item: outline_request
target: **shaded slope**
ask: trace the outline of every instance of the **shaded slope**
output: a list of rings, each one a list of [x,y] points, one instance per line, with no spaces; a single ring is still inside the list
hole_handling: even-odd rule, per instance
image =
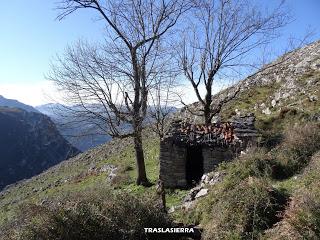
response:
[[[52,121],[46,116],[42,114],[33,112],[28,112],[21,109],[8,108],[2,107],[0,110],[0,189],[7,185],[22,179],[31,177],[60,162],[80,152],[70,144],[60,135]]]

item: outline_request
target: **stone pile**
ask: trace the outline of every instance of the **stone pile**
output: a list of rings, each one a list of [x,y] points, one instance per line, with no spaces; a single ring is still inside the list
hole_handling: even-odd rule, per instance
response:
[[[92,164],[89,166],[88,173],[96,173],[96,174],[104,172],[108,173],[107,174],[107,181],[110,182],[114,179],[117,175],[118,168],[115,165],[111,164],[106,164],[99,168],[94,164]]]
[[[246,115],[241,115],[233,117],[233,118],[231,121],[234,128],[234,133],[238,138],[249,137],[255,137],[259,136],[259,135],[254,125],[255,121],[255,117],[253,113],[250,113]]]
[[[210,186],[214,185],[219,182],[222,181],[224,174],[221,172],[212,172],[203,175],[199,184],[195,187],[191,189],[189,193],[184,199],[184,203],[193,201],[208,194],[208,190],[207,186],[210,185]]]
[[[187,210],[191,208],[195,205],[197,199],[201,198],[207,195],[209,191],[209,185],[211,186],[216,184],[219,182],[221,182],[224,176],[224,174],[225,173],[216,171],[217,172],[211,172],[203,175],[199,184],[195,187],[191,189],[184,199],[182,204],[177,206],[173,206],[169,209],[169,213],[171,213],[179,209],[183,209]]]

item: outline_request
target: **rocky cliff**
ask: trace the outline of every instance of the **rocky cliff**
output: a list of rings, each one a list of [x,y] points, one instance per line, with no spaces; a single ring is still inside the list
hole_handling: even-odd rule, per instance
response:
[[[7,185],[22,179],[31,177],[54,165],[79,153],[80,152],[64,139],[59,133],[50,118],[42,114],[34,112],[28,112],[22,109],[2,107],[0,109],[0,189]]]

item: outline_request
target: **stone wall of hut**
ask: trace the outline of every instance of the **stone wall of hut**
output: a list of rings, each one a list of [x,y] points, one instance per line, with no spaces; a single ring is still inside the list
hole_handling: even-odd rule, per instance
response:
[[[186,159],[187,149],[183,147],[175,145],[173,141],[167,140],[169,141],[161,141],[160,146],[160,177],[164,183],[165,187],[184,187],[187,185],[186,178]]]
[[[187,187],[186,175],[187,153],[187,146],[180,146],[176,145],[173,141],[168,140],[166,141],[161,141],[160,146],[160,177],[164,183],[165,186],[170,188],[176,187],[180,187],[182,188]],[[231,149],[221,148],[216,148],[202,147],[203,163],[203,169],[205,174],[212,171],[217,167],[219,163],[230,160],[235,156],[235,152]]]
[[[203,172],[206,173],[213,171],[219,163],[231,160],[242,151],[251,146],[256,145],[257,139],[259,135],[257,131],[254,127],[254,123],[255,119],[253,115],[243,116],[244,117],[238,116],[232,120],[233,133],[235,137],[229,142],[219,135],[215,136],[215,138],[208,142],[204,136],[198,135],[199,138],[191,138],[192,131],[190,135],[189,135],[183,131],[181,133],[180,129],[183,128],[184,123],[180,121],[173,122],[170,130],[160,143],[160,155],[159,159],[160,163],[160,177],[164,182],[165,187],[187,187],[186,170],[188,147],[196,145],[201,147],[203,160]]]
[[[215,148],[213,149],[208,147],[204,147],[202,148],[203,160],[204,161],[203,163],[204,173],[207,173],[213,171],[218,165],[218,164],[222,162],[231,160],[234,157],[235,153],[235,152],[230,149],[222,148]]]

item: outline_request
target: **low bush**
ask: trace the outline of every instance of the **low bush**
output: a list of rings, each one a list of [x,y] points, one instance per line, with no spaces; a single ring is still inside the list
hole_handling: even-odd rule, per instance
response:
[[[144,231],[144,227],[171,227],[172,223],[163,212],[144,199],[140,200],[129,195],[120,194],[114,195],[109,193],[99,194],[92,193],[84,195],[75,196],[71,199],[60,201],[53,205],[48,206],[38,205],[29,205],[22,208],[21,217],[25,218],[24,227],[15,236],[16,239],[35,239],[52,240],[111,239],[160,239],[161,236],[153,235],[147,236]]]
[[[232,189],[225,191],[221,189],[217,191],[213,191],[208,198],[210,200],[210,204],[206,203],[210,216],[206,217],[210,219],[205,226],[204,240],[222,239],[256,239],[261,235],[264,230],[269,228],[275,223],[279,221],[278,213],[283,210],[287,199],[279,192],[271,187],[271,185],[265,180],[253,177],[249,177],[242,181]]]
[[[265,149],[259,148],[254,148],[249,150],[246,154],[240,156],[232,162],[221,164],[218,169],[224,176],[222,181],[212,186],[207,197],[200,200],[194,209],[186,214],[185,218],[200,222],[205,228],[204,239],[208,240],[217,239],[256,239],[263,233],[265,229],[271,228],[273,224],[280,220],[278,213],[283,211],[287,202],[287,196],[283,193],[273,188],[270,182],[274,168],[274,160]]]
[[[283,136],[282,132],[276,132],[268,130],[264,130],[266,131],[261,131],[261,136],[259,140],[259,146],[267,149],[270,150],[275,147],[279,145],[283,140]]]
[[[283,174],[282,178],[286,178],[298,173],[305,167],[306,167],[311,158],[312,155],[320,149],[320,123],[315,123],[310,122],[299,126],[297,125],[286,129],[284,133],[284,139],[280,146],[273,152],[274,156],[277,160],[278,164],[283,168]]]
[[[240,182],[245,179],[249,177],[256,177],[267,178],[272,175],[273,168],[273,164],[274,164],[272,160],[268,154],[267,150],[262,148],[253,148],[243,155],[242,155],[237,158],[232,162],[222,163],[219,167],[218,171],[226,172],[223,183],[225,189],[233,188],[235,186]]]

